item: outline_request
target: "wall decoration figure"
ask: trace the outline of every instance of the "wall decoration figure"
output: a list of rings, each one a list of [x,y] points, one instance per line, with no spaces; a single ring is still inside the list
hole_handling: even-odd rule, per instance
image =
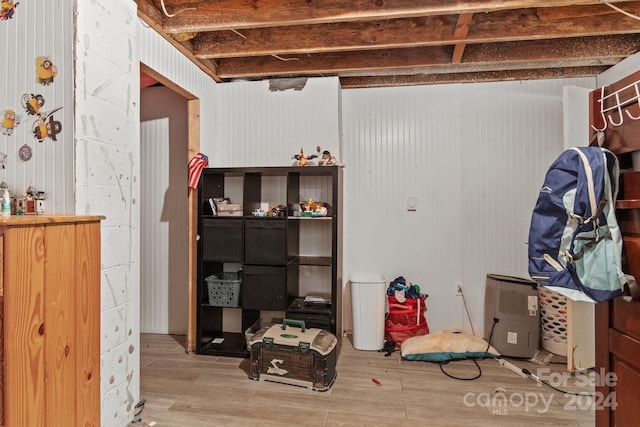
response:
[[[63,107],[59,107],[47,113],[39,113],[33,123],[32,128],[33,135],[39,142],[43,142],[46,138],[50,138],[54,141],[57,141],[57,136],[62,130],[62,126],[60,121],[55,120],[53,114]]]
[[[32,155],[32,151],[31,147],[26,144],[24,144],[19,150],[18,154],[20,159],[25,162],[31,159]]]
[[[33,94],[24,94],[22,97],[22,105],[28,115],[37,115],[45,103],[45,98],[40,94],[35,95]]]
[[[0,153],[0,169],[4,170],[5,169],[6,169],[7,158],[7,154],[5,153]]]
[[[332,155],[330,151],[326,150],[323,151],[320,146],[316,146],[316,150],[318,154],[306,155],[301,147],[300,154],[296,154],[291,158],[294,159],[293,165],[298,166],[331,166],[338,165],[338,162],[335,156]],[[317,158],[319,158],[317,164],[309,161]]]
[[[49,58],[41,56],[36,58],[36,81],[42,85],[46,86],[53,83],[54,79],[57,74],[57,68]]]
[[[12,18],[15,12],[15,8],[19,5],[19,2],[15,2],[12,0],[2,0],[0,4],[0,20],[7,20]]]
[[[26,192],[19,196],[16,196],[16,208],[22,211],[22,214],[30,215],[31,214],[41,214],[45,213],[45,207],[46,193],[43,191],[38,191],[31,185],[27,188]]]
[[[1,126],[3,130],[3,134],[11,136],[13,133],[14,128],[18,126],[21,122],[21,116],[17,115],[14,110],[5,110]]]
[[[312,155],[307,156],[304,152],[302,148],[301,149],[299,154],[294,154],[291,158],[295,160],[293,164],[297,166],[308,166],[313,164],[309,161],[318,157],[318,156],[314,154]]]
[[[337,164],[337,160],[336,160],[335,156],[332,155],[330,151],[326,150],[324,150],[320,159],[318,163],[319,166],[332,166]]]

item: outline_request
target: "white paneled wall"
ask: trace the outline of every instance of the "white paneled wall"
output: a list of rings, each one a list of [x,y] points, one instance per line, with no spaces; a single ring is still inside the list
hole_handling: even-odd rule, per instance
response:
[[[141,183],[145,189],[141,195],[141,287],[140,301],[141,311],[140,317],[141,321],[140,327],[141,333],[168,333],[168,277],[169,255],[168,245],[169,223],[160,221],[164,202],[164,193],[154,190],[168,188],[169,184],[168,179],[170,175],[158,173],[163,167],[168,168],[169,144],[169,118],[141,121],[141,142],[147,147],[145,159],[141,159],[141,177],[154,178]]]
[[[546,170],[563,148],[563,87],[567,85],[589,88],[594,87],[596,79],[579,79],[347,90],[317,90],[316,85],[326,84],[324,79],[311,79],[303,91],[269,92],[265,82],[242,82],[215,86],[218,117],[214,144],[220,155],[213,162],[221,166],[241,166],[287,164],[297,147],[330,146],[329,137],[339,141],[340,160],[346,164],[344,183],[344,285],[351,273],[365,271],[382,272],[388,281],[402,275],[429,294],[429,321],[434,329],[462,329],[472,332],[461,298],[454,295],[456,283],[462,283],[473,324],[477,333],[482,334],[485,277],[489,272],[527,277],[527,240],[531,211]],[[407,212],[407,197],[417,197],[418,211]],[[350,310],[347,286],[345,304],[345,327],[349,330]]]
[[[339,82],[337,78],[314,78],[309,80],[301,91],[289,90],[277,92],[270,92],[268,82],[235,82],[215,86],[216,112],[216,127],[214,133],[202,136],[202,144],[206,154],[210,154],[210,166],[287,166],[292,164],[292,156],[303,148],[306,154],[315,154],[317,146],[335,152],[340,151],[339,116]]]
[[[388,281],[402,275],[429,294],[427,319],[432,329],[464,328],[468,332],[472,332],[460,297],[454,295],[456,283],[461,281],[476,332],[482,334],[485,277],[488,272],[528,277],[526,244],[531,212],[546,170],[563,148],[562,90],[564,85],[594,87],[594,78],[544,81],[493,83],[354,90],[342,91],[342,120],[345,173],[344,273],[345,281],[352,272],[370,271],[383,273]],[[406,211],[408,196],[417,197],[417,212]],[[347,300],[345,306],[347,329],[351,310]]]
[[[141,332],[156,333],[187,334],[188,314],[188,242],[187,179],[184,166],[188,164],[187,153],[187,103],[185,98],[165,87],[149,87],[141,91],[140,113],[141,125],[141,195],[140,199],[141,219],[141,259],[140,326]]]
[[[46,210],[50,213],[74,213],[73,181],[74,177],[73,136],[74,117],[73,94],[73,52],[68,47],[72,44],[73,32],[73,2],[55,0],[46,2],[22,1],[15,7],[13,18],[0,22],[0,43],[3,60],[0,64],[0,126],[7,111],[13,111],[21,122],[10,131],[3,127],[0,131],[0,155],[6,154],[6,169],[0,169],[0,181],[6,181],[12,193],[23,194],[30,185],[47,193]],[[53,114],[54,120],[60,122],[62,130],[56,137],[56,142],[50,137],[41,142],[34,138],[33,128],[37,119],[35,115],[29,115],[23,106],[22,96],[43,95],[45,102],[39,113],[50,112],[58,108],[62,108]],[[36,57],[47,57],[58,69],[52,83],[44,85],[36,80]],[[28,162],[18,158],[18,150],[25,144],[32,148],[32,158]]]
[[[594,79],[562,80],[493,83],[472,85],[464,91],[487,100],[486,104],[465,105],[462,115],[474,124],[466,128],[463,155],[463,189],[462,198],[473,210],[473,220],[465,222],[465,239],[462,243],[465,262],[460,279],[464,282],[475,326],[481,331],[484,315],[484,281],[487,273],[498,273],[528,278],[528,266],[527,243],[531,214],[547,169],[564,148],[563,115],[563,87],[567,85],[593,87]]]
[[[459,266],[454,270],[442,267],[455,265],[460,256],[461,224],[465,214],[461,197],[461,180],[462,148],[460,118],[452,113],[460,110],[461,99],[448,86],[435,86],[427,88],[394,88],[343,91],[343,151],[346,164],[344,198],[344,277],[347,281],[350,274],[358,272],[378,272],[384,274],[388,282],[399,276],[403,276],[429,294],[431,302],[438,298],[434,283],[452,282],[459,273]],[[443,312],[452,324],[461,318],[461,311],[448,309]],[[345,328],[349,330],[350,306],[348,297],[343,308]],[[417,212],[407,212],[407,200],[409,196],[417,198]],[[430,317],[440,316],[437,303],[431,308]]]

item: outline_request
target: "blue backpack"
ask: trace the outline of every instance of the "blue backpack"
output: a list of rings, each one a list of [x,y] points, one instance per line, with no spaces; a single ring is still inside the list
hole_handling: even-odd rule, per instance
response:
[[[536,282],[573,300],[595,302],[605,301],[624,294],[625,277],[621,270],[622,238],[615,214],[615,203],[618,190],[619,168],[617,156],[602,147],[574,147],[563,152],[549,168],[532,215],[528,243],[529,274]]]

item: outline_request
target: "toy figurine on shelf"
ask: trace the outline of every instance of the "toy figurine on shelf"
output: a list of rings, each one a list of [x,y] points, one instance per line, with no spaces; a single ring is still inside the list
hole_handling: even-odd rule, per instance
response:
[[[328,212],[326,205],[326,203],[322,202],[317,202],[310,198],[305,201],[300,203],[300,208],[302,212],[302,217],[319,217],[326,216]]]
[[[320,165],[318,166],[332,166],[337,164],[337,162],[335,156],[331,155],[330,151],[326,150],[324,150],[318,164]]]
[[[43,191],[37,191],[31,184],[21,197],[16,197],[16,209],[27,215],[44,214],[45,212],[45,207],[46,193]]]
[[[300,207],[303,212],[312,212],[313,210],[314,204],[314,200],[311,198],[310,198],[305,201],[300,203]]]
[[[318,154],[308,155],[310,156],[305,155],[303,150],[301,147],[300,153],[293,156],[292,159],[295,159],[294,165],[299,166],[314,166],[315,164],[309,161],[313,159],[319,158],[317,165],[320,166],[333,166],[338,164],[336,157],[332,155],[329,150],[322,150],[320,146],[317,146],[316,149]]]
[[[306,166],[310,165],[309,160],[311,160],[317,158],[318,156],[314,154],[309,156],[305,155],[303,150],[301,147],[300,153],[293,156],[292,159],[294,159],[297,161],[293,163],[298,166]]]

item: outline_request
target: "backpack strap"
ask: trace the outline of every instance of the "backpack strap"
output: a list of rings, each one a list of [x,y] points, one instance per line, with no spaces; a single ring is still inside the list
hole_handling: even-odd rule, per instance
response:
[[[587,184],[589,200],[591,208],[592,217],[584,221],[586,224],[591,218],[598,217],[594,215],[598,209],[598,205],[596,201],[595,193],[595,189],[593,179],[593,175],[591,166],[587,157],[580,149],[576,147],[572,147],[572,149],[577,152],[582,160],[583,166],[587,180]]]
[[[586,251],[595,245],[603,239],[611,239],[611,234],[608,230],[603,236],[599,236],[597,227],[595,227],[596,233],[596,237],[592,239],[583,239],[586,240],[590,240],[584,244],[580,250],[574,254],[566,253],[567,257],[570,261],[574,263],[582,257]],[[577,237],[578,240],[582,238]]]
[[[580,217],[575,215],[571,215],[573,219],[581,223],[587,223],[593,219],[596,223],[593,228],[597,236],[582,246],[581,250],[573,254],[566,253],[569,262],[574,263],[582,257],[586,251],[603,239],[612,239],[612,235],[610,231],[601,236],[598,229],[599,223],[599,218],[603,213],[608,204],[613,209],[615,209],[614,204],[617,197],[619,173],[619,167],[616,156],[608,150],[601,148],[605,157],[605,173],[609,175],[609,181],[611,188],[611,202],[605,195],[594,212],[592,207],[592,216],[585,220]],[[579,153],[585,167],[585,172],[587,176],[590,202],[591,202],[592,192],[595,200],[595,192],[593,184],[592,170],[585,154],[574,146],[573,149]]]
[[[627,274],[625,274],[626,283],[624,288],[627,295],[632,297],[630,298],[635,301],[640,300],[640,294],[636,280],[634,276]]]
[[[598,236],[598,218],[603,212],[608,202],[606,198],[604,198],[598,203],[596,202],[595,189],[593,177],[593,172],[589,160],[582,150],[576,147],[572,147],[573,150],[577,152],[581,159],[587,181],[587,186],[589,201],[591,208],[591,216],[586,219],[577,215],[570,213],[569,215],[580,224],[586,224],[592,221],[595,221],[594,229],[596,233],[596,237],[581,247],[581,250],[573,254],[567,253],[567,258],[569,262],[574,263],[583,256],[586,251],[603,239],[611,236]]]

